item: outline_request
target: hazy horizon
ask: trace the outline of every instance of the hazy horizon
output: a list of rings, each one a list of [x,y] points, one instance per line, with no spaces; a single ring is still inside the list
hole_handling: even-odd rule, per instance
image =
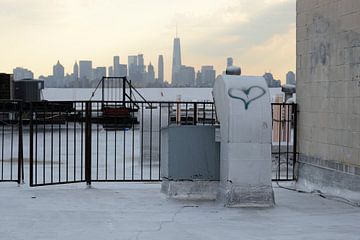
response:
[[[175,0],[171,1],[163,0],[152,1],[140,0],[136,2],[128,0],[121,1],[111,0],[71,0],[55,1],[33,0],[0,0],[0,24],[3,36],[0,40],[0,51],[2,55],[0,62],[0,72],[11,72],[14,67],[24,67],[34,71],[35,77],[52,74],[52,66],[59,60],[64,65],[66,73],[71,73],[75,60],[92,60],[94,66],[110,66],[114,55],[119,55],[121,63],[127,63],[127,55],[144,54],[146,66],[152,61],[157,74],[157,59],[159,54],[163,54],[165,63],[165,80],[171,81],[172,47],[176,23],[178,26],[182,53],[183,65],[193,66],[198,70],[203,65],[214,65],[219,75],[226,67],[226,57],[233,57],[235,65],[241,65],[244,74],[261,75],[267,71],[271,71],[276,79],[281,79],[284,83],[286,71],[295,71],[296,33],[295,25],[296,19],[296,0],[229,0],[205,1]]]

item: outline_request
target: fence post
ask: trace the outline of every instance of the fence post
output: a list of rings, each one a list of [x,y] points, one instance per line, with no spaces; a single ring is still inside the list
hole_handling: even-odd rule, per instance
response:
[[[297,162],[297,121],[298,113],[297,104],[293,104],[294,123],[294,127],[293,142],[293,180],[296,180],[297,178],[296,173],[295,175],[295,170]]]
[[[33,169],[33,154],[34,150],[33,135],[34,134],[33,121],[34,114],[33,111],[33,105],[34,104],[30,103],[30,114],[29,112],[30,123],[29,136],[30,134],[29,145],[30,149],[29,150],[29,174],[30,186],[33,186],[33,176],[34,172]]]
[[[92,137],[91,115],[91,103],[92,102],[88,101],[85,106],[85,180],[88,186],[92,185],[91,184],[91,162],[92,148],[91,150],[92,141],[91,137]]]
[[[18,132],[19,130],[18,148],[18,184],[20,184],[23,182],[24,182],[23,161],[23,130],[22,113],[23,115],[22,106],[22,102],[19,102],[18,104],[19,110],[19,114],[18,118],[19,124]]]

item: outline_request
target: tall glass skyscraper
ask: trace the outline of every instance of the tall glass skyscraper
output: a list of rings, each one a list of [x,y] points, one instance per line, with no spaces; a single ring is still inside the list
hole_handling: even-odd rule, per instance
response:
[[[161,83],[165,82],[164,81],[164,62],[163,55],[159,55],[158,64],[158,81]]]
[[[176,37],[174,40],[173,54],[172,71],[172,82],[173,84],[177,82],[176,77],[177,75],[180,71],[182,63],[181,62],[181,53],[180,40],[181,39]]]

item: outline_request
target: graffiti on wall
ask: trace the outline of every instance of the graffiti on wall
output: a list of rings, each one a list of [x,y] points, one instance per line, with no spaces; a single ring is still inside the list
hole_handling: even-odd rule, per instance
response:
[[[251,103],[258,99],[259,99],[265,95],[266,94],[266,90],[262,87],[258,86],[252,86],[248,88],[231,88],[228,90],[228,94],[231,98],[240,100],[244,103],[245,107],[245,110],[249,110],[248,109]]]

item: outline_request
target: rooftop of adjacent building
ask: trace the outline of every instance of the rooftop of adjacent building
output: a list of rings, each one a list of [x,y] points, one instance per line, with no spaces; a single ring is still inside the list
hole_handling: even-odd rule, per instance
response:
[[[1,239],[73,239],[76,235],[76,239],[182,239],[275,239],[279,240],[284,239],[357,239],[360,235],[360,209],[338,201],[323,198],[316,194],[307,194],[291,191],[274,186],[276,201],[276,207],[268,209],[229,209],[216,202],[197,202],[174,200],[170,200],[160,193],[160,184],[96,184],[88,190],[85,185],[51,186],[47,187],[31,188],[2,183],[0,185]]]

